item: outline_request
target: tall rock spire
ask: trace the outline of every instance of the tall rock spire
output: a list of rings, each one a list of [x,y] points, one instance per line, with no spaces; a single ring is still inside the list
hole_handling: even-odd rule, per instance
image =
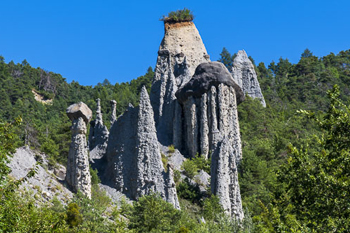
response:
[[[95,120],[90,122],[89,144],[90,156],[91,161],[94,161],[94,159],[100,159],[105,155],[108,141],[109,133],[108,129],[107,128],[103,123],[102,113],[101,109],[100,98],[96,99],[97,106],[96,113],[96,118]]]
[[[240,193],[240,189],[238,181],[238,175],[236,161],[236,157],[233,149],[228,139],[225,136],[218,144],[217,149],[216,147],[211,159],[212,163],[211,168],[211,192],[219,198],[219,202],[227,214],[239,220],[243,219],[244,215],[242,207],[242,203]]]
[[[89,168],[89,163],[87,143],[85,135],[87,131],[87,125],[90,120],[92,116],[92,112],[83,102],[79,102],[68,107],[66,111],[67,115],[72,121],[72,125],[71,129],[72,133],[72,137],[68,157],[67,164],[66,181],[70,187],[75,193],[79,190],[85,195],[91,199],[91,180]]]
[[[198,31],[193,23],[194,22],[183,22],[179,23],[164,23],[165,30],[164,37],[159,48],[157,61],[153,83],[151,89],[151,101],[154,112],[154,116],[155,120],[158,138],[163,145],[179,144],[173,136],[173,131],[177,134],[181,132],[176,129],[180,119],[174,119],[174,116],[177,116],[181,109],[177,108],[175,102],[175,94],[178,88],[186,84],[193,75],[196,68],[200,63],[209,61],[209,57],[203,43]]]
[[[165,172],[162,161],[156,131],[152,106],[146,88],[142,87],[140,98],[139,106],[136,108],[129,106],[128,110],[112,125],[110,136],[110,142],[107,149],[108,168],[106,176],[113,177],[112,182],[114,183],[117,190],[122,192],[132,199],[138,199],[139,197],[153,193],[159,193],[163,199],[173,204],[175,208],[180,208],[177,197],[175,186],[169,170],[168,173]]]
[[[260,87],[254,67],[253,63],[252,63],[248,57],[248,56],[244,50],[239,50],[233,62],[233,65],[231,73],[237,84],[242,88],[243,92],[253,98],[258,98],[263,106],[266,107],[266,104],[262,93]]]
[[[117,102],[114,100],[112,100],[110,101],[111,105],[111,117],[110,122],[111,128],[113,124],[116,120],[116,108]]]

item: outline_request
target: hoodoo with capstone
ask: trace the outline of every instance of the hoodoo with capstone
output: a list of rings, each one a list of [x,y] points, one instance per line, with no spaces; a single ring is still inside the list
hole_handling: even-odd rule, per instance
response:
[[[75,192],[80,191],[89,198],[91,198],[91,178],[89,168],[89,163],[88,150],[86,138],[87,129],[87,125],[91,119],[92,115],[92,111],[88,107],[87,105],[82,102],[79,102],[68,107],[66,111],[67,115],[72,121],[72,125],[71,129],[72,133],[72,137],[68,157],[67,164],[66,181],[69,187]]]
[[[197,68],[195,74],[187,84],[177,91],[176,96],[182,106],[184,118],[183,132],[185,132],[179,140],[184,142],[186,152],[193,158],[198,153],[208,158],[210,156],[208,151],[212,151],[217,143],[216,134],[219,133],[228,138],[230,144],[235,150],[235,155],[238,162],[242,159],[241,143],[237,109],[237,103],[244,101],[244,96],[242,90],[234,81],[228,70],[222,63],[216,62],[201,63]]]

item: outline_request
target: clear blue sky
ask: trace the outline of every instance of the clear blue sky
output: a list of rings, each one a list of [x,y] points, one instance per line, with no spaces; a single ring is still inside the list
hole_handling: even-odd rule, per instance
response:
[[[170,11],[187,7],[194,12],[196,25],[212,60],[217,60],[224,46],[233,54],[242,48],[258,62],[269,64],[272,60],[277,61],[280,57],[287,58],[293,63],[297,62],[305,48],[309,48],[316,56],[323,56],[333,52],[350,49],[350,0],[328,0],[260,1],[256,0],[246,1],[239,0],[215,1],[204,0],[198,1],[134,1],[130,0],[122,1],[63,0],[59,1],[18,0],[14,1],[2,0],[0,4],[0,55],[4,56],[6,62],[13,60],[17,64],[26,59],[34,67],[38,67],[61,74],[70,83],[73,79],[84,85],[95,85],[107,78],[112,83],[129,81],[144,74],[149,66],[155,67],[158,48],[163,36],[163,23],[158,19]]]

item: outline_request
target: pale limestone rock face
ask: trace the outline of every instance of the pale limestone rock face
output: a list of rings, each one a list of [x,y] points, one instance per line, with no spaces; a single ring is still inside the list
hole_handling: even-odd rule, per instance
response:
[[[94,159],[100,159],[105,155],[108,141],[109,133],[108,129],[107,128],[103,123],[102,114],[101,110],[100,99],[96,99],[97,103],[96,118],[94,121],[90,122],[90,126],[89,141],[90,158],[93,162]]]
[[[238,181],[238,175],[234,151],[228,139],[225,136],[224,139],[219,142],[217,147],[214,151],[211,159],[212,163],[211,170],[211,190],[214,195],[218,196],[221,205],[226,213],[231,216],[237,218],[235,219],[242,220],[244,217],[240,193],[240,189]]]
[[[117,190],[123,193],[128,197],[132,199],[137,199],[142,196],[152,193],[159,193],[163,199],[173,204],[175,208],[180,208],[177,197],[176,190],[170,170],[167,174],[163,167],[155,126],[153,111],[147,91],[143,86],[140,96],[140,102],[139,107],[135,108],[131,105],[124,114],[118,118],[111,128],[110,137],[107,152],[108,167],[106,171],[106,177],[110,177],[111,182]]]
[[[70,120],[72,120],[72,121],[77,119],[81,116],[87,125],[90,120],[91,120],[92,116],[92,112],[90,108],[84,103],[82,102],[78,102],[80,103],[73,104],[68,107],[66,111],[66,113]]]
[[[248,57],[248,56],[244,50],[239,50],[233,62],[233,65],[231,73],[238,85],[242,88],[243,92],[253,98],[258,98],[264,107],[266,107],[266,104],[262,93],[260,87],[254,67],[253,63],[252,63]]]
[[[185,22],[181,23],[169,24],[167,22],[165,25],[165,32],[164,37],[158,50],[163,50],[165,49],[169,51],[171,55],[171,64],[173,68],[177,64],[181,64],[185,58],[189,71],[190,77],[194,74],[196,67],[201,63],[210,61],[207,52],[200,35],[198,31],[193,22]]]
[[[72,105],[67,109],[67,114],[72,120],[72,125],[71,129],[72,133],[72,142],[71,142],[68,156],[67,165],[66,181],[75,193],[79,190],[85,195],[91,199],[91,178],[89,168],[88,148],[85,134],[87,129],[86,124],[88,123],[83,119],[90,119],[92,118],[84,114],[84,112],[91,113],[91,111],[84,103],[80,102],[80,103]]]
[[[178,144],[177,138],[172,136],[182,133],[177,126],[180,122],[179,114],[181,106],[176,106],[176,99],[175,94],[179,87],[184,86],[191,78],[196,68],[200,63],[209,61],[209,57],[197,29],[192,22],[186,22],[182,23],[175,23],[171,24],[165,23],[165,32],[164,37],[159,48],[155,74],[151,90],[151,101],[154,112],[157,133],[159,140],[163,145]]]

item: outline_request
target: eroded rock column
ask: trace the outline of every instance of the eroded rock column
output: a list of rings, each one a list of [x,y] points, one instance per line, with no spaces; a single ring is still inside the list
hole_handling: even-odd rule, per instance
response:
[[[71,129],[72,133],[72,141],[70,145],[67,163],[66,182],[74,192],[80,191],[89,198],[91,198],[91,178],[89,168],[89,163],[88,150],[86,138],[87,129],[87,125],[90,120],[92,116],[92,112],[84,103],[80,102],[68,107],[66,112],[68,117],[72,120],[72,125]]]
[[[111,128],[114,122],[115,122],[117,118],[116,117],[116,108],[117,102],[114,100],[112,100],[110,101],[111,105],[111,111],[112,109],[111,113],[111,117],[110,122]]]
[[[227,214],[239,220],[243,219],[244,215],[242,207],[242,203],[240,193],[240,189],[238,181],[238,175],[234,151],[228,139],[226,137],[219,142],[218,146],[214,152],[212,156],[211,177],[211,192],[219,198],[219,202]]]

